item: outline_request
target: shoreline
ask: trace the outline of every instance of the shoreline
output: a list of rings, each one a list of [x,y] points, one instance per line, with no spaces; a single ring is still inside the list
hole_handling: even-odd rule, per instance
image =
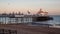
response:
[[[45,27],[41,26],[28,26],[25,24],[0,24],[0,29],[8,29],[13,30],[17,30],[17,34],[60,34],[60,28],[56,28],[48,27],[43,26]]]

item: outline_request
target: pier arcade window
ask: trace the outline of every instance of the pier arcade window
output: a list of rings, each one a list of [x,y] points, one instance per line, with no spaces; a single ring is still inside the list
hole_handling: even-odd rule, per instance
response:
[[[25,17],[23,21],[26,23],[31,22],[32,22],[32,18]]]

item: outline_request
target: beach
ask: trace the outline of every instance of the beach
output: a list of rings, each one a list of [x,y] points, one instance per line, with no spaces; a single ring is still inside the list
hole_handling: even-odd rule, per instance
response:
[[[0,0],[0,34],[60,34],[60,0]]]
[[[12,30],[16,30],[17,34],[60,34],[60,28],[56,28],[43,26],[29,26],[26,24],[0,24],[0,29]]]

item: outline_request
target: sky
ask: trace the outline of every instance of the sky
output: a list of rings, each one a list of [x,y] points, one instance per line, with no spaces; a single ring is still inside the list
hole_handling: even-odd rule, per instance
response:
[[[40,8],[44,11],[49,11],[47,12],[51,15],[60,15],[60,0],[0,0],[0,13],[2,13],[7,12],[5,13],[16,12],[27,13],[28,10],[33,14],[38,12],[40,9]]]

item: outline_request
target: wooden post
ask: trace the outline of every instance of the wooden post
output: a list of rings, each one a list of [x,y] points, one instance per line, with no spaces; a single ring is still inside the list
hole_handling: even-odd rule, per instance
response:
[[[6,23],[6,15],[5,17],[5,25]]]

